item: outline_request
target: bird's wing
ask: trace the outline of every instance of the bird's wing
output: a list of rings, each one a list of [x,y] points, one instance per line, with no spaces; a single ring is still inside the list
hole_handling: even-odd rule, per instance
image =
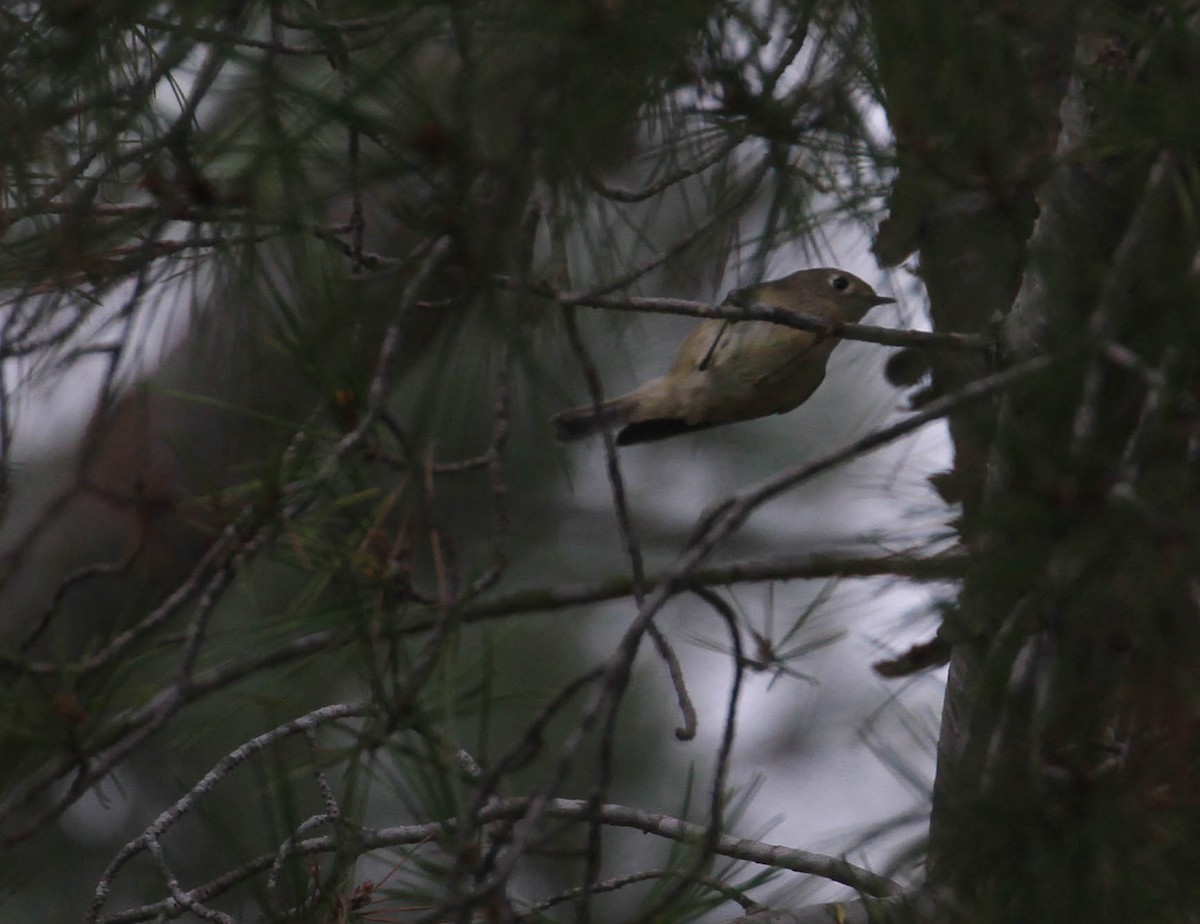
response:
[[[709,367],[718,348],[721,343],[723,338],[727,336],[729,326],[732,322],[725,320],[722,323],[716,334],[713,338],[704,356],[696,366],[699,371],[703,371]]]
[[[706,319],[698,324],[682,342],[671,369],[671,374],[679,374],[693,371],[707,366],[716,347],[731,322],[721,319]]]

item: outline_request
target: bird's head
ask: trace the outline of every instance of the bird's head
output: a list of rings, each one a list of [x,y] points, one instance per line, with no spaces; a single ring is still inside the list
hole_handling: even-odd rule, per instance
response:
[[[735,290],[727,296],[727,303],[742,307],[754,304],[764,304],[807,313],[824,314],[835,313],[841,321],[858,322],[873,306],[896,302],[893,298],[877,295],[870,285],[851,273],[835,268],[819,268],[798,271],[782,278]]]

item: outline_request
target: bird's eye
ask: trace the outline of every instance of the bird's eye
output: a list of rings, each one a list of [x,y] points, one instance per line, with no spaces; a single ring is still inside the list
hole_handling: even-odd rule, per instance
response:
[[[830,283],[834,289],[840,292],[849,288],[850,282],[844,275],[836,275],[830,281]]]

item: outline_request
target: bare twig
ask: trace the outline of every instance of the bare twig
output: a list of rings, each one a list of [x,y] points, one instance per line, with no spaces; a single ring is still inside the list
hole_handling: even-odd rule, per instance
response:
[[[664,869],[662,870],[647,870],[616,877],[592,884],[589,893],[594,894],[615,891],[636,883],[656,879],[671,879],[686,878],[688,884],[695,883],[702,885],[720,894],[728,900],[736,902],[748,914],[760,908],[759,904],[743,892],[724,883],[714,877],[702,875],[696,872]],[[527,909],[527,914],[536,914],[563,902],[579,898],[583,895],[583,888],[574,888],[535,903]]]
[[[618,456],[611,432],[605,429],[604,436],[606,470],[611,489],[619,533],[626,553],[630,561],[633,597],[640,603],[644,585],[644,567],[640,546],[634,532]],[[567,307],[563,315],[568,341],[585,377],[593,407],[598,412],[604,398],[599,375],[580,334],[573,312]]]
[[[129,552],[118,561],[94,563],[81,567],[65,577],[58,584],[52,598],[33,627],[29,631],[19,645],[19,652],[27,652],[48,627],[61,606],[66,594],[71,588],[96,577],[122,575],[130,569],[145,548],[148,534],[148,527],[144,518],[139,523],[138,538]]]
[[[630,563],[634,599],[640,604],[644,586],[644,567],[639,543],[634,532],[615,444],[611,432],[605,429],[603,436],[606,467],[619,534]],[[610,780],[615,740],[615,726],[625,688],[624,682],[609,700],[609,710],[600,739],[597,778],[589,795],[589,803],[596,808],[603,803]],[[598,412],[604,398],[599,374],[578,329],[573,309],[563,308],[564,324],[569,344],[584,375],[593,406]],[[589,886],[597,877],[602,864],[602,830],[599,818],[594,816],[589,823],[583,886],[584,898],[580,907],[584,924],[588,924],[590,917]],[[659,651],[670,651],[669,646],[655,627],[651,626],[651,633],[660,637]]]
[[[717,855],[817,877],[843,884],[867,896],[900,896],[901,888],[891,880],[839,858],[755,840],[723,835],[716,839],[713,852]],[[552,799],[543,806],[543,816],[574,822],[586,822],[597,815],[605,825],[633,829],[684,844],[702,844],[711,835],[707,826],[618,804],[591,805],[587,800]],[[356,832],[355,849],[362,854],[375,850],[422,843],[458,830],[461,823],[454,819],[443,819],[431,822]],[[204,902],[271,868],[277,856],[274,852],[262,855],[187,893],[191,901]],[[473,825],[488,825],[498,822],[527,819],[536,802],[526,798],[494,799],[471,816]],[[165,917],[177,917],[182,911],[176,899],[172,898],[101,918],[93,915],[84,924],[128,924]],[[347,847],[343,836],[329,835],[295,842],[292,853],[299,856],[336,852]],[[100,905],[111,889],[111,877],[106,870],[105,889]],[[137,838],[123,849],[135,852],[141,849]]]
[[[914,581],[950,581],[962,578],[968,562],[968,557],[958,551],[928,556],[901,553],[873,556],[819,554],[781,557],[763,561],[737,562],[697,569],[690,575],[689,586],[711,587],[776,581],[811,580],[834,577],[849,578],[899,577]],[[460,612],[459,619],[463,625],[523,614],[547,612],[608,601],[632,595],[632,582],[630,576],[617,576],[601,581],[515,591],[465,605]],[[292,657],[302,657],[331,643],[334,637],[332,633],[321,632],[294,641],[299,647],[293,652],[290,644],[279,649],[282,665]],[[20,659],[0,658],[0,671],[25,672],[46,676],[57,674],[64,667],[50,662],[26,662]],[[404,632],[409,633],[428,631],[433,625],[427,619],[406,621]],[[665,572],[646,576],[650,587],[660,583],[668,576]],[[80,664],[71,664],[69,670],[79,670]],[[231,662],[230,669],[243,662]]]
[[[116,876],[128,861],[144,850],[151,849],[151,844],[183,817],[189,813],[197,802],[209,794],[215,786],[249,758],[277,741],[298,734],[302,735],[321,725],[347,718],[369,715],[375,711],[373,707],[363,704],[339,704],[323,707],[257,736],[226,755],[182,797],[158,816],[145,832],[125,845],[110,862],[98,882],[84,924],[95,924],[111,889]],[[202,901],[193,893],[182,902],[174,894],[170,902],[192,910],[191,903]]]
[[[871,556],[816,554],[723,564],[695,570],[689,577],[689,586],[716,586],[773,581],[808,580],[835,577],[852,578],[901,577],[916,581],[956,580],[963,576],[968,560],[963,553],[951,552],[930,556],[913,555],[902,553]],[[460,614],[464,624],[522,613],[546,612],[574,606],[583,606],[633,595],[632,581],[626,575],[592,583],[516,591],[467,605]],[[647,584],[654,587],[669,576],[665,572],[647,576]],[[406,627],[417,631],[424,626],[415,621]]]
[[[682,877],[654,902],[639,913],[634,922],[653,921],[667,909],[673,906],[695,876],[699,876],[717,850],[722,838],[727,777],[735,733],[737,713],[745,669],[737,617],[730,606],[713,591],[700,587],[694,591],[713,608],[726,625],[732,640],[734,677],[727,704],[721,742],[718,752],[710,796],[709,818],[704,839],[700,843],[700,850]]]
[[[904,330],[835,321],[799,313],[767,304],[755,304],[746,306],[718,305],[672,298],[627,297],[618,299],[584,294],[566,293],[552,296],[564,304],[626,312],[672,314],[701,318],[716,318],[734,321],[755,320],[768,321],[796,329],[821,333],[827,336],[891,346],[953,351],[990,352],[996,348],[994,341],[977,335]]]
[[[640,607],[645,587],[644,565],[639,544],[634,531],[618,455],[611,431],[605,429],[603,436],[607,471],[620,536],[631,566],[632,593],[635,601]],[[678,659],[668,641],[659,628],[650,622],[646,628],[659,654],[667,665],[683,717],[683,723],[676,732],[677,737],[687,740],[695,736],[696,716]],[[599,757],[600,771],[589,801],[597,806],[603,802],[610,777],[619,707],[629,674],[627,670],[619,680],[614,680],[615,687],[608,705],[608,713],[601,736]],[[586,379],[593,406],[598,409],[604,398],[599,375],[580,334],[571,308],[564,308],[564,319],[568,340]],[[590,825],[584,890],[598,875],[601,864],[601,828],[598,819]]]
[[[611,487],[618,526],[624,547],[631,563],[631,593],[639,607],[643,597],[645,584],[644,563],[633,528],[617,452],[611,431],[606,429],[603,433],[607,473]],[[689,740],[694,737],[696,729],[696,713],[686,686],[680,663],[669,642],[658,628],[651,624],[649,632],[659,654],[667,665],[683,718],[683,724],[675,733],[682,740]],[[585,375],[594,408],[598,409],[603,400],[599,375],[580,335],[573,313],[568,307],[563,315],[569,341]]]
[[[244,546],[256,529],[254,522],[257,515],[254,510],[247,510],[236,520],[225,528],[218,539],[212,543],[194,567],[188,577],[161,603],[134,625],[113,637],[106,646],[81,661],[69,666],[72,674],[83,675],[95,671],[119,658],[136,642],[165,624],[201,593],[210,593],[218,588],[210,583],[226,572],[234,555]],[[43,676],[57,676],[65,669],[58,663],[15,661],[11,659],[2,665],[9,670]]]
[[[144,838],[143,847],[153,859],[169,889],[173,900],[180,908],[189,912],[204,920],[210,921],[216,924],[235,924],[234,919],[227,914],[208,908],[184,891],[166,858],[159,839],[156,835],[146,834]]]

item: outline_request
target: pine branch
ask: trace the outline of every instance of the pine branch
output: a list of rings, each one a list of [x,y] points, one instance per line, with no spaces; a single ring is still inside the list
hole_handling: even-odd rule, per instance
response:
[[[932,556],[893,554],[878,556],[841,556],[822,554],[787,556],[761,561],[752,560],[713,566],[693,571],[689,581],[690,586],[709,587],[772,581],[807,580],[837,577],[845,578],[900,577],[918,581],[954,580],[963,576],[968,557],[956,551]],[[473,622],[521,613],[541,612],[597,603],[629,596],[633,593],[633,580],[626,575],[595,582],[516,591],[469,606],[462,613],[463,622]],[[647,575],[647,585],[652,586],[662,582],[664,574]]]
[[[994,341],[982,336],[957,333],[937,333],[913,330],[902,330],[854,323],[836,322],[765,304],[756,304],[743,307],[718,305],[672,298],[628,297],[619,299],[569,293],[553,296],[563,304],[617,311],[681,315],[702,318],[717,318],[735,321],[754,320],[768,321],[792,328],[824,334],[829,336],[890,346],[947,351],[989,353],[997,347]]]

